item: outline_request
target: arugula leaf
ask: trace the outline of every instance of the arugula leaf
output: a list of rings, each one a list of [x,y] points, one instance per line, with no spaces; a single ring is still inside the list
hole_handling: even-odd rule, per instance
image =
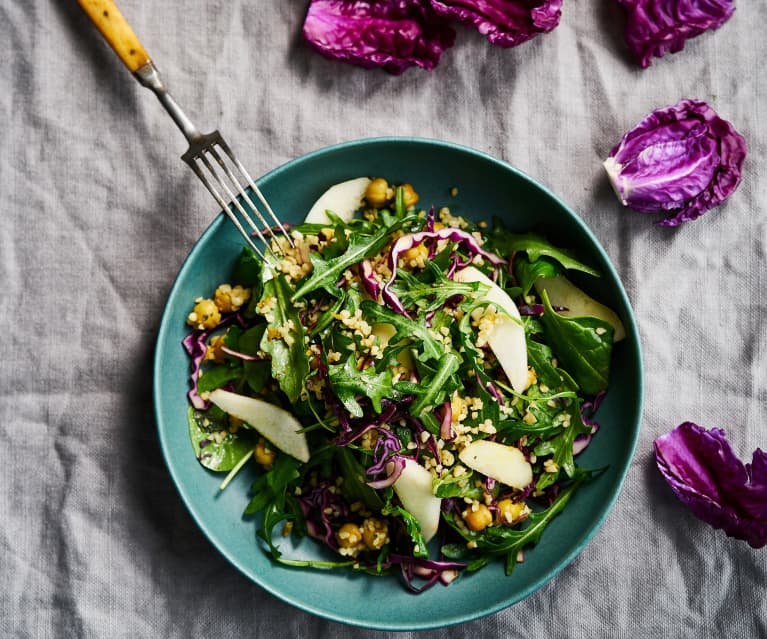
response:
[[[397,278],[391,288],[392,292],[396,295],[405,307],[418,306],[420,313],[427,313],[443,307],[449,299],[458,296],[466,297],[477,291],[480,286],[480,282],[464,283],[448,279],[439,268],[432,262],[426,262],[426,273],[430,273],[432,281],[425,281],[400,268],[397,273]]]
[[[499,253],[509,255],[515,252],[526,252],[530,261],[534,262],[543,256],[557,260],[565,269],[578,270],[597,277],[601,274],[596,270],[577,260],[571,256],[569,252],[554,246],[542,236],[535,233],[515,234],[502,227],[495,227],[491,236],[493,244]]]
[[[457,380],[451,379],[458,370],[460,363],[458,356],[451,352],[445,352],[439,360],[437,369],[431,377],[422,379],[416,392],[416,399],[410,407],[411,414],[418,417],[423,411],[431,409],[445,401],[446,395],[456,389],[460,384]]]
[[[373,321],[370,323],[386,323],[391,324],[397,332],[389,340],[389,344],[396,344],[403,340],[407,340],[417,345],[420,351],[418,359],[424,361],[431,359],[439,360],[445,352],[442,342],[433,336],[424,319],[412,320],[370,300],[366,300],[361,303],[361,308],[366,318]]]
[[[228,426],[228,420],[224,420],[220,423],[213,425],[203,426],[204,421],[208,418],[205,412],[198,411],[190,407],[188,413],[188,421],[190,437],[195,455],[203,466],[213,471],[222,472],[231,470],[243,456],[247,454],[255,446],[256,440],[255,433],[245,429],[241,429],[235,434],[228,434],[220,443],[211,437],[213,431],[217,429],[222,430]]]
[[[404,524],[407,532],[413,543],[413,556],[420,558],[428,558],[428,550],[426,542],[421,532],[420,524],[417,520],[410,512],[399,506],[396,506],[390,503],[385,504],[381,511],[381,515],[399,517]]]
[[[290,288],[283,274],[278,274],[264,283],[262,299],[274,298],[276,302],[273,311],[267,319],[268,325],[261,341],[260,348],[271,356],[271,365],[272,375],[278,382],[281,388],[291,402],[297,402],[303,388],[303,382],[309,372],[309,364],[304,345],[304,331],[296,308],[290,301]],[[269,329],[280,331],[290,323],[293,323],[287,339],[282,337],[270,338]]]
[[[517,562],[517,553],[527,546],[538,544],[546,527],[562,510],[585,478],[585,476],[573,482],[563,489],[549,507],[541,511],[531,513],[526,522],[526,526],[521,529],[502,526],[490,526],[479,533],[468,530],[465,526],[461,526],[454,520],[455,514],[446,518],[453,528],[468,541],[476,542],[476,553],[480,555],[506,555],[506,575],[511,574]]]
[[[389,235],[400,227],[401,221],[390,227],[381,227],[374,234],[367,236],[360,233],[354,233],[350,236],[348,246],[345,252],[337,257],[327,260],[313,252],[311,258],[313,269],[311,274],[299,287],[292,296],[290,301],[295,302],[309,293],[321,288],[334,295],[337,294],[336,283],[346,269],[380,252],[389,240]]]
[[[343,364],[328,366],[328,379],[335,394],[349,412],[356,417],[362,417],[364,413],[356,398],[360,395],[370,398],[375,411],[380,414],[382,410],[381,399],[398,399],[399,395],[392,385],[393,374],[390,368],[378,373],[373,366],[358,371],[355,357],[352,353]]]
[[[542,294],[545,311],[541,318],[546,338],[554,353],[584,393],[588,395],[595,395],[607,388],[614,328],[608,323],[595,317],[568,318],[554,312],[545,289]]]
[[[464,475],[458,477],[448,474],[440,478],[435,482],[434,489],[434,496],[441,498],[468,498],[478,500],[483,498],[483,489],[475,484],[472,478],[474,472],[469,472]]]

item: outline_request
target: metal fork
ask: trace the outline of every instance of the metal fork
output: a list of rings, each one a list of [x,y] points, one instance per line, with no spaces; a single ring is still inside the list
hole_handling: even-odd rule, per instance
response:
[[[291,237],[246,169],[233,153],[218,131],[205,134],[201,133],[168,92],[157,69],[140,41],[125,18],[112,0],[77,0],[80,5],[118,56],[141,85],[153,91],[163,106],[189,142],[189,149],[180,157],[188,164],[203,183],[249,245],[265,261],[278,256],[284,249],[276,233],[280,233],[290,246],[295,247]],[[250,195],[254,195],[271,220],[269,223]],[[253,240],[253,234],[263,242],[267,250],[262,250]],[[259,228],[252,218],[251,212],[263,226]]]

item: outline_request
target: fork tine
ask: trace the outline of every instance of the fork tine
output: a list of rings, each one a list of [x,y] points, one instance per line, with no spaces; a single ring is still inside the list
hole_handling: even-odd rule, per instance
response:
[[[210,153],[222,167],[225,173],[232,174],[221,161],[217,154],[209,147],[202,150],[197,157],[205,166],[218,185],[226,192],[230,204],[224,208],[232,221],[237,220],[236,225],[242,234],[248,235],[236,215],[232,207],[234,207],[246,221],[253,231],[266,246],[269,251],[274,252],[267,239],[259,228],[255,224],[250,216],[229,186],[226,181],[222,179],[215,167],[209,160],[206,153]],[[263,257],[262,251],[257,252]]]
[[[270,228],[263,216],[247,192],[242,186],[228,165],[215,149],[215,143],[223,147],[220,139],[201,151],[201,158],[212,173],[214,168],[209,165],[205,154],[210,154],[223,171],[230,183],[234,184],[238,193],[242,199],[256,216],[263,226],[264,232],[257,226],[245,208],[225,182],[223,185],[232,202],[253,231],[274,255],[275,249],[264,234],[267,230],[273,239],[275,234]],[[279,244],[276,249],[279,251]]]
[[[218,138],[217,143],[237,168],[239,172],[245,179],[252,192],[255,193],[261,204],[266,210],[273,222],[271,223],[267,222],[262,215],[238,180],[231,172],[227,165],[215,154],[219,162],[227,174],[237,187],[239,192],[246,200],[251,208],[256,214],[261,222],[268,229],[274,238],[273,226],[276,226],[288,242],[292,248],[296,248],[293,240],[281,221],[274,212],[269,203],[248,172],[242,164],[235,156],[225,141],[221,138]],[[210,151],[214,152],[213,147]]]
[[[246,231],[237,217],[231,209],[227,201],[218,191],[210,181],[200,167],[195,158],[190,158],[187,163],[211,194],[241,235],[255,252],[264,260],[266,259],[264,254],[257,245],[253,241],[249,233]],[[213,174],[219,184],[221,184],[220,178]]]

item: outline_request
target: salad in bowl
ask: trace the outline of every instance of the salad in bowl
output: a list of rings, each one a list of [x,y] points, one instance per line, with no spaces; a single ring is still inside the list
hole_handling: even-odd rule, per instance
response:
[[[636,330],[627,301],[608,259],[582,224],[545,191],[504,164],[470,150],[441,143],[393,139],[331,147],[263,178],[266,197],[288,202],[289,240],[278,235],[262,260],[219,217],[192,252],[174,285],[160,332],[156,362],[155,393],[161,443],[173,478],[188,508],[215,546],[246,575],[284,600],[323,617],[367,627],[404,630],[443,626],[491,613],[532,593],[568,564],[594,534],[617,496],[635,445],[641,404],[641,368]],[[293,167],[315,184],[311,200],[283,187]],[[380,151],[365,177],[348,178],[372,143]],[[491,197],[482,190],[494,173],[510,180]],[[366,604],[371,598],[386,597],[387,612]],[[413,592],[430,601],[426,608],[412,608]]]

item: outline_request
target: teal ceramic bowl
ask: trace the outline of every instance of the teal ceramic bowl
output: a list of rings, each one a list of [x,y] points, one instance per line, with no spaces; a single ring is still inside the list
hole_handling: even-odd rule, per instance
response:
[[[346,572],[288,568],[273,564],[257,543],[255,522],[242,516],[255,470],[243,470],[222,494],[217,490],[221,477],[202,468],[196,460],[189,440],[186,417],[189,363],[180,343],[187,331],[185,319],[196,297],[210,292],[228,277],[243,243],[222,213],[206,230],[185,261],[172,288],[161,322],[155,356],[154,402],[161,446],[170,474],[192,516],[217,550],[250,579],[285,602],[325,618],[362,627],[391,630],[413,630],[440,627],[477,619],[517,603],[557,576],[578,554],[598,530],[616,500],[630,464],[639,433],[642,404],[642,373],[639,337],[629,301],[616,272],[599,242],[577,215],[547,189],[505,163],[477,151],[447,143],[422,139],[377,138],[350,142],[317,151],[282,165],[257,182],[274,209],[288,222],[299,222],[313,203],[329,185],[361,175],[386,177],[395,182],[412,182],[421,197],[421,204],[449,205],[453,213],[479,220],[499,216],[515,231],[539,230],[555,243],[575,250],[583,260],[600,269],[603,277],[582,282],[587,291],[616,310],[627,328],[627,338],[616,345],[609,391],[597,414],[602,429],[578,459],[583,467],[608,467],[603,475],[579,489],[564,512],[546,530],[540,544],[528,552],[510,577],[505,577],[501,563],[461,577],[448,587],[437,585],[419,596],[408,593],[396,577],[380,578]],[[309,538],[295,545],[281,543],[286,556],[303,558],[328,556]],[[458,194],[450,195],[451,187],[458,187]]]

